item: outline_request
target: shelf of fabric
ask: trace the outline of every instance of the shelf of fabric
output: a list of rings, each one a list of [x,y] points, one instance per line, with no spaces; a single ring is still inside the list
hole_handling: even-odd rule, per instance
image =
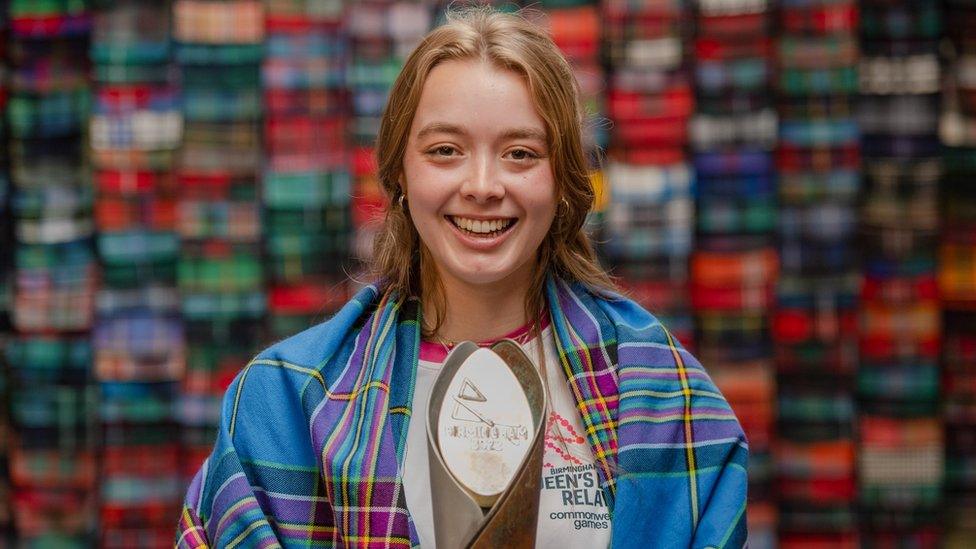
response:
[[[682,57],[688,38],[681,25],[688,18],[688,6],[681,2],[601,2],[602,35],[599,55],[606,70],[603,88],[605,111],[612,128],[603,138],[606,147],[601,191],[605,205],[591,223],[600,222],[598,236],[600,256],[625,288],[635,292],[634,297],[661,319],[687,348],[695,347],[690,301],[688,295],[688,258],[693,245],[695,176],[687,160],[688,124],[694,107],[689,68]],[[574,40],[562,39],[563,43],[583,53],[589,46],[583,35],[587,26],[578,23],[572,31]],[[576,18],[588,12],[579,7]]]
[[[266,20],[267,34],[265,58],[261,69],[265,107],[264,134],[264,166],[262,188],[267,273],[270,283],[268,295],[269,330],[273,337],[284,337],[321,321],[339,305],[330,295],[345,295],[344,270],[348,269],[352,235],[350,153],[346,143],[351,103],[345,84],[350,45],[342,32],[344,3],[336,1],[331,9],[314,2],[294,0],[267,3]]]
[[[778,16],[779,38],[773,49],[779,69],[774,79],[779,126],[774,160],[778,174],[779,217],[777,235],[781,271],[772,326],[778,384],[776,462],[780,521],[780,544],[786,548],[818,543],[841,547],[858,546],[860,538],[856,457],[856,382],[859,365],[860,224],[858,201],[861,194],[861,129],[855,110],[858,89],[858,2],[788,0],[781,3]],[[789,462],[793,459],[802,459],[803,467]]]
[[[966,547],[976,534],[976,484],[976,438],[976,387],[972,386],[976,376],[972,371],[976,339],[976,280],[973,275],[976,256],[976,208],[972,207],[976,197],[968,184],[976,174],[976,138],[971,131],[971,121],[976,114],[976,48],[970,29],[976,20],[976,8],[969,3],[952,1],[928,9],[944,9],[943,20],[947,37],[944,60],[946,73],[943,83],[939,133],[945,147],[942,151],[943,169],[939,198],[938,289],[943,310],[942,325],[944,329],[941,360],[942,372],[940,400],[942,404],[945,439],[944,508],[952,510],[944,517],[945,546],[950,549]],[[932,16],[925,17],[923,11],[913,20],[923,27]]]
[[[750,442],[749,500],[749,544],[754,547],[775,547],[777,517],[774,505],[772,446],[774,440],[776,380],[770,334],[770,315],[774,302],[779,263],[774,239],[778,217],[772,149],[777,140],[777,115],[771,100],[772,45],[769,7],[765,2],[704,0],[695,4],[692,60],[696,111],[690,120],[689,137],[695,171],[695,246],[690,255],[690,302],[695,315],[696,353],[735,410]]]

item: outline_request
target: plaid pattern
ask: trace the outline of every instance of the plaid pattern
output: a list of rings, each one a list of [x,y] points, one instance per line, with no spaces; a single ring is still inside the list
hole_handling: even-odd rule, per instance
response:
[[[36,541],[37,545],[66,543],[82,546],[90,543],[91,526],[94,522],[94,491],[79,489],[54,489],[27,488],[14,491],[12,507],[19,535],[23,538]],[[91,456],[81,456],[82,460]]]
[[[103,9],[95,12],[92,36],[93,43],[112,47],[113,53],[122,55],[126,52],[114,50],[117,45],[125,45],[125,49],[149,45],[163,45],[161,62],[165,62],[170,30],[170,8],[168,2],[142,2],[131,0],[113,2],[111,9]]]
[[[103,380],[147,381],[154,380],[175,380],[182,377],[185,361],[182,326],[177,316],[166,317],[147,310],[135,310],[126,312],[119,311],[101,317],[93,333],[94,344],[97,348],[94,367],[96,376]]]
[[[976,250],[972,245],[944,243],[941,247],[939,261],[940,265],[939,274],[939,286],[943,297],[946,301],[969,302],[976,302]]]
[[[14,283],[13,325],[21,331],[63,330],[67,331],[86,330],[91,326],[94,306],[94,296],[97,279],[94,259],[88,241],[77,241],[64,244],[31,246],[17,246],[15,259],[17,267]]]
[[[8,128],[11,136],[17,138],[50,138],[76,134],[81,131],[90,110],[90,93],[86,88],[76,90],[56,91],[40,95],[12,94],[7,104]]]
[[[251,250],[239,247],[219,250],[218,252],[201,255],[186,253],[181,257],[178,267],[178,277],[179,287],[186,292],[235,292],[256,291],[262,289],[263,273],[260,257]]]
[[[273,21],[281,21],[294,22],[293,18],[315,23],[336,21],[342,14],[344,6],[344,0],[266,0],[265,3],[269,17],[274,16]]]
[[[253,242],[259,240],[261,228],[259,205],[253,202],[237,201],[196,201],[187,199],[180,202],[177,209],[181,236],[186,239],[220,238],[236,242]]]
[[[91,29],[91,19],[88,13],[69,14],[17,14],[11,13],[10,22],[11,35],[18,38],[52,38],[84,35]],[[77,2],[72,2],[77,6],[84,4]]]
[[[91,492],[97,480],[96,469],[96,456],[91,444],[82,447],[78,446],[54,449],[25,447],[15,440],[9,450],[9,462],[10,480],[16,494],[28,494],[36,490],[38,494],[51,494],[63,491]],[[67,507],[58,511],[69,520],[74,519],[79,512],[79,508]],[[49,434],[28,431],[27,435],[50,438]],[[41,444],[51,447],[55,446],[52,441],[42,440]],[[14,505],[29,505],[20,503],[15,498]],[[85,521],[86,526],[92,524]]]
[[[235,292],[220,291],[204,292],[206,291],[184,293],[182,303],[183,320],[188,321],[210,320],[217,321],[240,319],[254,320],[259,319],[266,313],[266,296],[262,290]]]
[[[250,362],[227,391],[217,445],[189,488],[176,539],[178,548],[213,544],[365,546],[408,547],[414,545],[398,470],[410,415],[411,381],[419,340],[419,311],[415,301],[395,301],[370,287],[363,290],[331,320],[267,349]],[[745,474],[747,447],[734,415],[701,367],[654,318],[627,299],[603,300],[558,281],[549,281],[547,292],[560,356],[579,406],[607,501],[614,503],[613,545],[623,547],[652,538],[666,545],[741,547],[745,541]],[[280,406],[268,407],[269,393],[281,392]]]
[[[185,89],[183,94],[184,102],[184,115],[187,121],[202,122],[240,121],[260,118],[261,111],[261,92],[256,86],[252,88],[243,88],[238,90],[221,88],[205,89]],[[194,126],[187,124],[188,134]]]
[[[90,343],[87,338],[69,338],[50,336],[30,336],[22,335],[6,342],[3,349],[6,362],[9,366],[7,381],[16,387],[27,387],[51,384],[76,386],[85,384],[89,377],[89,367],[92,355]]]
[[[723,93],[730,89],[745,90],[760,90],[764,88],[769,77],[770,71],[769,63],[764,59],[758,58],[721,61],[713,61],[703,60],[696,66],[695,75],[697,81],[703,89],[715,94]]]
[[[102,237],[116,233],[128,231],[145,230],[160,233],[175,233],[176,226],[177,210],[175,199],[162,193],[146,193],[142,195],[126,195],[119,193],[103,192],[95,205],[95,215],[96,225]]]
[[[126,149],[149,150],[176,148],[182,136],[182,115],[177,111],[161,112],[142,111],[121,116],[93,116],[90,121],[90,132],[91,146],[96,149]]]
[[[264,38],[264,8],[262,2],[255,0],[231,0],[225,1],[203,0],[176,0],[173,5],[174,23],[174,37],[178,42],[220,44],[253,44],[262,42]]]

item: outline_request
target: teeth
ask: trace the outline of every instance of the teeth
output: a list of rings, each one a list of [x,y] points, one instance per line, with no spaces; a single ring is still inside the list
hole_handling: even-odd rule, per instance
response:
[[[486,221],[476,220],[455,216],[451,218],[455,225],[468,231],[481,234],[486,234],[501,230],[508,227],[514,220],[508,219],[501,219]]]

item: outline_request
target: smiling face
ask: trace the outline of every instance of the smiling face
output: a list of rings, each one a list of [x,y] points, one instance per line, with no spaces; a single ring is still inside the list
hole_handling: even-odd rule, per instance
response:
[[[497,68],[478,60],[449,60],[438,65],[428,74],[411,127],[403,163],[403,185],[410,217],[435,263],[440,280],[446,289],[474,289],[486,285],[501,285],[514,291],[527,291],[536,262],[537,250],[550,228],[556,211],[556,188],[549,159],[545,124],[535,109],[523,77],[515,72]]]

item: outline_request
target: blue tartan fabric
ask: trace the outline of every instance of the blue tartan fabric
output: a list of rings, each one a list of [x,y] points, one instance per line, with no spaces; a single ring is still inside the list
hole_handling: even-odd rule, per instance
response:
[[[416,300],[399,300],[370,286],[361,291],[332,319],[267,348],[242,370],[225,394],[217,444],[189,487],[177,532],[176,547],[236,546],[413,547],[419,543],[402,494],[402,467],[420,336],[420,310]],[[652,315],[630,300],[614,295],[598,296],[580,287],[551,279],[547,282],[547,298],[559,355],[597,463],[602,489],[612,509],[612,547],[743,547],[746,540],[747,443],[735,415],[704,369]]]

